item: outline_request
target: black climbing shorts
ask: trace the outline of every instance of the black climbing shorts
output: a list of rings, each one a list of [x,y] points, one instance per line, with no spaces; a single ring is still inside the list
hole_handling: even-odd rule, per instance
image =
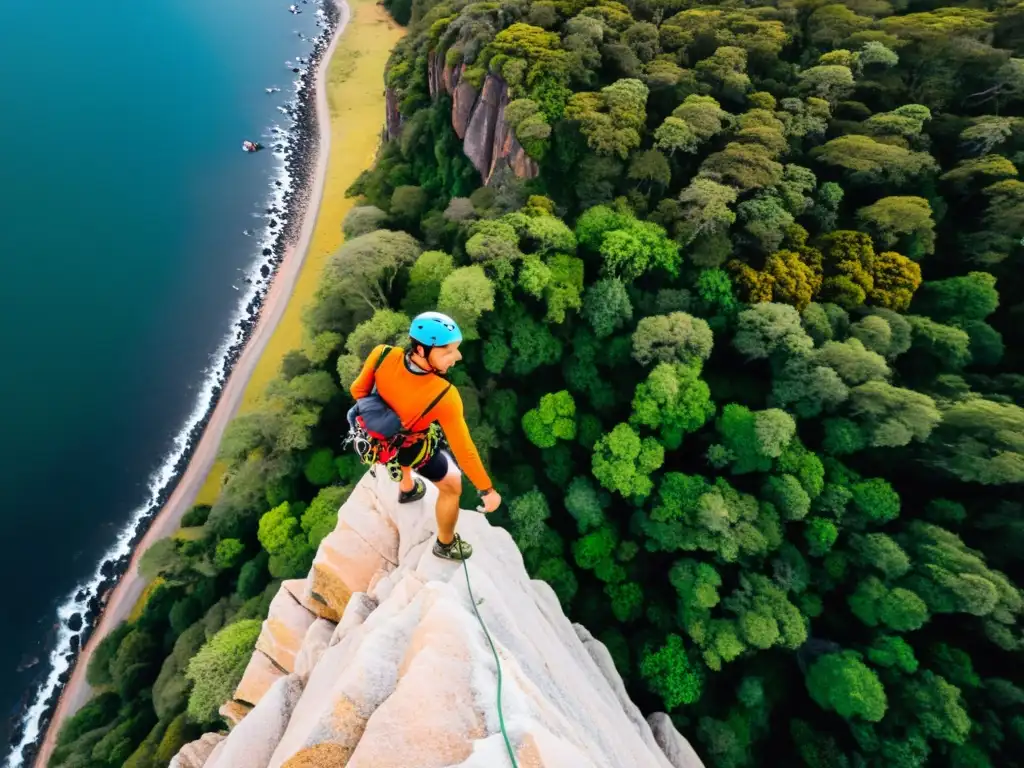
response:
[[[411,446],[399,450],[395,460],[402,466],[410,466],[423,477],[435,483],[443,479],[448,473],[453,464],[444,450],[438,445],[431,456],[418,466],[413,463],[419,458],[423,448],[423,443],[419,442]]]

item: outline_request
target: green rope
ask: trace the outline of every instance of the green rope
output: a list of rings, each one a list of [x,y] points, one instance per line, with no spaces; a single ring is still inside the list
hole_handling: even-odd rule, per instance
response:
[[[483,619],[478,611],[476,602],[472,592],[468,570],[465,558],[462,562],[464,569],[469,595],[474,612],[484,632],[493,653],[497,669],[497,709],[500,727],[512,766],[518,768],[518,764],[506,730],[502,707],[502,670],[499,657],[494,644]]]

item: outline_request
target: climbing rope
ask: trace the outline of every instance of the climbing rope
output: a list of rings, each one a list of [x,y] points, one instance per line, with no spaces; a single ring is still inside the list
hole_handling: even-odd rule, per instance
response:
[[[477,608],[477,604],[472,592],[466,559],[462,559],[469,595],[474,612],[485,634],[495,659],[497,670],[497,706],[500,728],[508,753],[513,768],[518,768],[518,764],[507,733],[503,715],[502,702],[502,667],[495,646],[484,621]]]

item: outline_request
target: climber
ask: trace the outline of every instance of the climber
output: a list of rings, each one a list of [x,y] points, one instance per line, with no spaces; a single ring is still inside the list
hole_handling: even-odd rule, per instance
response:
[[[438,533],[432,552],[443,559],[464,560],[472,554],[472,546],[455,533],[462,487],[460,464],[478,491],[487,514],[501,505],[501,496],[492,486],[464,419],[460,393],[444,376],[462,356],[459,349],[463,336],[455,320],[438,312],[424,312],[413,319],[409,333],[409,350],[379,344],[369,355],[350,390],[357,402],[348,414],[351,430],[347,442],[353,442],[364,463],[387,465],[394,479],[400,479],[398,502],[403,504],[421,499],[427,491],[423,481],[412,476],[413,469],[436,485],[439,493],[436,506]],[[454,454],[455,460],[440,445],[442,431]]]

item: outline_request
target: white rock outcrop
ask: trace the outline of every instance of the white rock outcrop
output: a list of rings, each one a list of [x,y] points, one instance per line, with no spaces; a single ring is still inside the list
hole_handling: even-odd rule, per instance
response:
[[[499,726],[496,667],[491,648],[475,615],[462,565],[433,557],[435,489],[431,488],[422,502],[398,506],[396,485],[381,474],[365,476],[341,510],[336,531],[325,540],[306,585],[287,581],[265,626],[262,647],[254,652],[253,679],[240,685],[235,698],[256,705],[206,759],[205,768],[318,768],[324,766],[363,768],[496,768],[511,764]],[[630,701],[606,649],[581,626],[570,624],[548,584],[530,579],[511,536],[476,513],[463,511],[458,530],[475,548],[467,566],[473,594],[499,655],[503,680],[502,709],[509,738],[520,768],[703,768],[698,756],[665,715],[653,714],[648,723]],[[328,608],[313,617],[311,599]],[[303,639],[296,640],[296,627],[305,626]],[[337,626],[323,614],[339,614]]]

